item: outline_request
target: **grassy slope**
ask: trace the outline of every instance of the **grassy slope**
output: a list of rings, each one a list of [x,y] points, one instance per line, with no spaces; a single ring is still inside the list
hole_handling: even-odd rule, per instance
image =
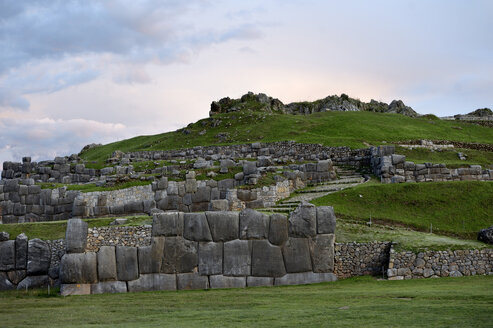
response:
[[[369,277],[355,278],[329,283],[305,286],[294,286],[274,288],[256,288],[221,290],[173,292],[158,292],[61,297],[44,297],[32,292],[0,292],[0,316],[5,327],[115,327],[317,327],[490,327],[493,319],[493,292],[493,276],[474,277],[431,279],[400,281],[378,281]]]
[[[388,142],[413,139],[436,139],[484,143],[493,143],[493,129],[465,123],[452,121],[438,121],[421,118],[412,118],[397,114],[387,114],[367,112],[334,112],[318,113],[306,116],[273,114],[246,111],[248,112],[221,114],[213,117],[222,121],[218,127],[211,127],[211,119],[204,119],[188,126],[191,133],[186,135],[181,132],[171,132],[150,136],[141,136],[113,143],[90,150],[82,154],[83,158],[94,161],[107,159],[113,151],[118,150],[124,151],[173,149],[207,145],[247,143],[257,141],[268,142],[290,140],[307,143],[319,143],[330,146],[349,146],[354,148],[365,147],[364,142],[377,145],[384,141]],[[229,138],[221,142],[216,136],[219,133],[229,133]],[[206,130],[205,135],[198,135],[202,130]]]
[[[333,205],[336,212],[351,217],[368,221],[370,215],[375,220],[391,221],[405,224],[428,232],[432,223],[433,231],[439,233],[448,233],[471,238],[475,238],[477,231],[493,224],[493,182],[464,182],[445,182],[410,184],[363,185],[336,193],[328,195],[313,201],[317,205]]]
[[[458,167],[463,167],[469,164],[479,164],[486,168],[493,164],[493,152],[489,152],[469,149],[461,149],[455,148],[450,150],[438,151],[432,151],[425,149],[415,149],[411,150],[401,147],[396,147],[396,153],[401,154],[406,156],[406,160],[415,162],[416,163],[423,163],[427,162],[436,163],[445,163],[449,168]],[[461,152],[467,155],[467,159],[463,161],[459,159],[457,153]]]
[[[45,240],[64,239],[65,235],[67,220],[62,221],[44,222],[13,224],[5,224],[0,226],[0,231],[7,231],[10,235],[10,239],[15,239],[15,237],[21,233],[25,233],[30,239],[35,238],[39,238]],[[84,219],[88,224],[89,227],[93,227],[108,226],[111,222],[115,220],[115,216],[110,218]],[[129,225],[152,224],[152,219],[147,216],[139,216],[137,217],[127,217]]]

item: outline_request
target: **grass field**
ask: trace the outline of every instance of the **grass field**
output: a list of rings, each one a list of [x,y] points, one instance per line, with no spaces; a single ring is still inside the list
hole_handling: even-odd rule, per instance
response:
[[[396,146],[396,153],[399,154],[405,155],[407,161],[412,161],[416,163],[423,163],[427,162],[436,163],[442,163],[446,164],[448,168],[463,167],[473,164],[477,164],[481,165],[485,168],[489,168],[493,163],[493,152],[482,151],[469,149],[461,149],[457,148],[441,151],[432,151],[425,149],[415,149],[411,150]],[[457,153],[461,152],[467,155],[467,160],[459,160]]]
[[[61,297],[43,295],[47,291],[33,292],[0,292],[0,315],[2,326],[11,328],[16,327],[217,327],[490,327],[493,319],[493,276],[472,277],[398,281],[379,281],[369,277],[355,278],[317,285],[198,291],[158,292]]]
[[[109,157],[113,151],[158,150],[176,149],[197,146],[228,144],[248,143],[257,141],[266,142],[289,140],[306,143],[318,143],[330,146],[348,146],[354,148],[366,147],[367,144],[379,145],[383,142],[392,142],[415,139],[450,140],[458,141],[484,143],[493,143],[493,129],[465,123],[453,121],[430,120],[425,118],[413,118],[402,115],[367,112],[341,112],[333,111],[308,115],[286,115],[247,111],[238,113],[219,114],[211,118],[201,120],[187,127],[189,134],[185,134],[181,131],[171,132],[150,136],[141,136],[109,144],[104,146],[91,149],[80,155],[85,159],[92,161],[102,161]],[[220,125],[212,127],[213,120],[221,120]],[[222,139],[217,138],[218,133],[226,134]],[[199,134],[205,130],[204,135]]]
[[[493,182],[460,181],[456,182],[421,183],[409,184],[361,185],[354,188],[331,194],[312,201],[316,206],[327,205],[333,206],[336,213],[350,218],[368,221],[371,216],[374,221],[380,220],[388,222],[401,223],[423,231],[430,231],[431,227],[435,233],[450,234],[466,238],[475,239],[479,230],[493,225]]]

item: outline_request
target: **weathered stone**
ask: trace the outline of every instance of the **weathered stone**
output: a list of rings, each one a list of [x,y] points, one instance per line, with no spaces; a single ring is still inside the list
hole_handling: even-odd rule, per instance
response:
[[[193,272],[196,268],[198,264],[198,257],[197,252],[198,244],[199,243],[187,240],[181,237],[171,237],[165,238],[163,258],[162,261],[161,272],[166,273],[172,273]]]
[[[86,247],[87,237],[88,224],[80,219],[69,219],[67,223],[65,242],[66,248],[67,253],[83,253]]]
[[[334,234],[324,234],[322,235],[318,235],[310,240],[310,249],[313,266],[313,272],[334,272],[334,242],[335,238]]]
[[[48,243],[42,240],[38,239],[33,239],[28,241],[28,256],[27,269],[28,275],[43,275],[48,273],[51,258],[51,254],[50,249]]]
[[[486,243],[493,244],[493,226],[488,227],[490,228],[482,229],[478,234],[478,240],[483,242]]]
[[[302,273],[291,273],[279,278],[275,278],[274,285],[292,285],[309,284],[325,282],[332,282],[337,280],[336,274],[330,273],[322,273],[304,272]]]
[[[316,208],[317,225],[317,229],[319,234],[331,234],[335,233],[336,225],[336,217],[332,206],[322,206]]]
[[[269,221],[269,217],[267,215],[251,209],[246,209],[241,211],[239,215],[239,219],[240,239],[268,239]]]
[[[252,246],[252,276],[259,276],[263,277],[268,276],[278,277],[282,276],[286,274],[281,248],[277,246],[272,245],[266,240],[254,240]]]
[[[170,237],[179,236],[183,236],[183,226],[184,222],[183,213],[179,212],[165,212],[163,213],[157,213],[153,215],[152,234],[153,237],[160,236]]]
[[[184,213],[184,238],[195,241],[212,241],[212,238],[207,219],[205,213]]]
[[[138,264],[137,247],[121,246],[116,246],[116,252],[117,274],[118,280],[128,281],[137,279],[139,275]]]
[[[117,275],[116,260],[115,247],[113,246],[101,246],[97,255],[97,260],[98,276],[100,281],[111,280],[117,280]]]
[[[91,285],[91,293],[93,294],[114,293],[126,293],[127,291],[127,286],[126,282],[122,281],[107,281],[103,282],[99,282]]]
[[[85,253],[74,253],[66,254],[62,257],[60,265],[60,274],[61,282],[70,284],[73,283],[78,284],[91,283],[95,283],[97,280],[97,258],[96,253],[92,252]]]
[[[274,278],[272,277],[260,277],[248,276],[247,279],[247,286],[250,287],[256,287],[269,286],[273,286],[274,282]]]
[[[208,203],[211,199],[211,188],[207,186],[203,187],[199,187],[196,192],[192,194],[192,201],[195,203],[207,202]]]
[[[210,276],[210,288],[245,288],[246,286],[246,277],[235,277],[220,275],[214,275]]]
[[[15,288],[15,287],[9,279],[6,272],[0,272],[0,291],[11,290]]]
[[[289,236],[302,238],[315,236],[317,232],[316,229],[317,225],[316,214],[316,208],[314,205],[307,203],[302,203],[290,214],[289,223]]]
[[[153,264],[152,251],[152,246],[140,246],[142,247],[138,247],[138,251],[139,273],[142,274],[153,273],[153,268],[154,268]]]
[[[243,172],[245,176],[258,173],[257,172],[257,163],[253,161],[248,161],[243,164]]]
[[[255,191],[241,189],[237,189],[237,196],[239,200],[243,201],[248,202],[252,201],[257,200],[257,192]]]
[[[17,290],[22,290],[38,288],[44,287],[49,285],[49,279],[48,275],[39,275],[37,276],[28,276],[20,282],[17,286]]]
[[[308,240],[307,238],[289,238],[286,244],[282,248],[286,272],[291,273],[304,272],[312,270],[312,265],[310,255],[310,250]]]
[[[209,203],[209,207],[208,210],[211,211],[227,211],[230,209],[229,202],[227,199],[214,199]]]
[[[82,295],[87,295],[91,294],[91,284],[62,284],[61,287],[60,292],[61,296]]]
[[[16,285],[25,278],[27,274],[26,271],[27,270],[16,270],[12,271],[6,272],[9,279],[12,283]]]
[[[199,245],[198,259],[199,269],[199,273],[202,275],[213,275],[222,274],[223,268],[223,242],[200,242]]]
[[[180,290],[206,289],[210,288],[209,287],[209,281],[207,276],[202,276],[197,273],[182,273],[176,275],[177,279],[177,289]]]
[[[1,242],[0,243],[0,271],[6,271],[13,270],[15,267],[15,241],[13,240],[9,240]]]
[[[231,276],[245,276],[250,275],[251,271],[251,242],[246,240],[232,240],[234,241],[224,242],[224,275]]]
[[[270,216],[269,235],[269,241],[273,244],[278,246],[282,246],[288,239],[288,222],[287,218],[283,215],[279,214],[273,214]]]
[[[164,252],[165,238],[167,237],[153,237],[151,241],[151,259],[152,269],[151,273],[159,273],[161,270],[162,261]]]
[[[0,233],[0,242],[7,241],[10,239],[10,236],[8,232],[3,231],[1,232]]]
[[[332,166],[332,164],[331,160],[322,160],[317,163],[317,172],[326,172],[330,170]]]
[[[238,239],[239,227],[239,212],[206,212],[206,215],[212,236],[213,241],[217,242],[222,241],[228,241]]]
[[[396,165],[400,164],[405,163],[405,158],[407,158],[403,155],[393,154],[391,156],[392,160],[392,164],[395,165]]]
[[[176,274],[159,274],[141,274],[137,280],[129,281],[128,284],[128,291],[131,292],[154,291],[169,290],[177,290],[176,278]]]

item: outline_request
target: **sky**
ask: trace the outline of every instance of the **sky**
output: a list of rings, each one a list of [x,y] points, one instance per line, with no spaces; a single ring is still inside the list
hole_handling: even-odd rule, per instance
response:
[[[0,161],[20,161],[22,156],[30,156],[36,161],[79,152],[84,145],[92,143],[107,143],[135,136],[173,131],[208,115],[211,102],[227,96],[238,97],[249,91],[265,93],[287,103],[294,101],[310,101],[341,93],[366,101],[373,99],[388,102],[399,98],[420,113],[447,116],[493,106],[493,2],[488,0],[457,1],[449,0],[411,1],[407,0],[367,1],[266,0],[260,1],[165,0],[157,1],[133,0],[82,1],[72,0],[0,0]]]

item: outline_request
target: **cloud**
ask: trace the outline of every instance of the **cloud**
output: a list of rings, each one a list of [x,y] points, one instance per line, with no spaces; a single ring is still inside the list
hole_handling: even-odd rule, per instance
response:
[[[33,160],[53,159],[56,156],[63,156],[75,151],[80,150],[84,145],[95,142],[98,143],[112,141],[119,138],[123,138],[132,135],[132,131],[127,127],[122,124],[108,123],[104,123],[96,121],[80,119],[62,120],[45,119],[0,119],[0,128],[2,132],[0,136],[0,162],[7,161],[20,161],[23,156],[32,156]]]
[[[112,79],[118,83],[147,83],[151,81],[150,75],[146,72],[148,64],[168,65],[174,63],[186,63],[201,50],[214,44],[227,42],[233,40],[248,40],[263,36],[256,26],[238,21],[232,24],[218,28],[216,22],[211,19],[195,19],[208,9],[215,9],[207,1],[191,0],[186,2],[173,0],[159,1],[89,1],[75,0],[73,1],[36,1],[2,2],[0,8],[0,86],[3,91],[0,95],[0,106],[25,110],[30,106],[25,96],[34,93],[52,92],[95,79],[102,75],[112,75]]]

